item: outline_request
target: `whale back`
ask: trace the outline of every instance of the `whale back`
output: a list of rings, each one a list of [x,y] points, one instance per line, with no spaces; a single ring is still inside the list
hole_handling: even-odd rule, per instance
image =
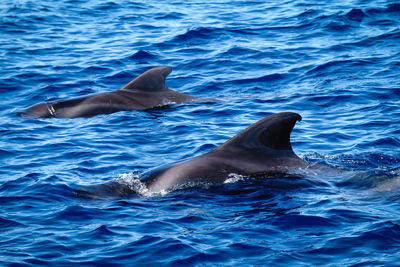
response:
[[[161,91],[168,90],[167,85],[166,87],[165,81],[166,77],[172,72],[171,68],[167,67],[157,67],[149,70],[145,72],[118,90],[137,91],[145,91],[156,92]]]
[[[276,113],[263,119],[252,125],[240,133],[230,139],[215,150],[241,154],[258,152],[281,153],[287,155],[294,154],[290,141],[290,134],[295,125],[296,121],[301,121],[302,118],[299,114],[290,112]]]

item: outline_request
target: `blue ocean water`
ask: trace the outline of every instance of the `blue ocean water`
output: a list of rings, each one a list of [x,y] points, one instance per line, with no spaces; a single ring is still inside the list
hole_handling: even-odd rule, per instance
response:
[[[3,0],[0,4],[0,93],[0,265],[149,265],[176,265],[339,266],[396,266],[400,260],[400,4],[395,1],[240,1],[159,1]],[[100,184],[117,179],[133,187],[142,172],[163,164],[200,155],[213,149],[251,124],[273,113],[292,110],[303,116],[291,135],[295,153],[312,164],[323,164],[336,171],[301,177],[280,176],[275,179],[238,179],[233,183],[200,185],[159,195],[139,194],[125,197],[84,198],[73,194],[73,188]],[[144,71],[154,66],[169,66],[174,69],[166,81],[170,89],[202,98],[214,98],[218,101],[179,104],[147,112],[132,111],[97,116],[92,118],[31,120],[17,117],[14,113],[38,102],[72,98],[89,94],[116,90]]]

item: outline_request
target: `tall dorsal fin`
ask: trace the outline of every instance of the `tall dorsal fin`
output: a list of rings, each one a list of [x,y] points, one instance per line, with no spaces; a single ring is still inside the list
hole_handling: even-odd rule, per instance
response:
[[[302,118],[299,114],[290,112],[284,112],[271,115],[263,119],[252,125],[226,142],[215,150],[241,151],[245,150],[254,151],[258,149],[267,147],[267,148],[276,150],[289,151],[293,152],[290,141],[290,134],[295,125],[296,121],[301,121]]]
[[[149,70],[145,72],[124,86],[119,90],[140,91],[160,91],[168,89],[165,84],[165,80],[167,76],[172,72],[171,68],[167,67],[157,67]]]

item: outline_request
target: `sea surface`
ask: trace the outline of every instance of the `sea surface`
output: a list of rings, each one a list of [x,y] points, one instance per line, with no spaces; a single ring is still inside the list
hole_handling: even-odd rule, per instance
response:
[[[398,266],[400,261],[400,2],[387,0],[289,1],[266,1],[218,0],[214,1],[40,0],[1,0],[0,8],[0,265],[27,266],[106,266]],[[140,174],[157,166],[200,155],[215,148],[250,125],[271,114],[284,111],[298,112],[303,118],[292,131],[292,145],[296,154],[311,164],[322,165],[335,171],[300,177],[286,174],[269,179],[233,175],[227,184],[199,184],[150,195],[140,182]],[[179,92],[214,100],[172,105],[154,110],[121,112],[89,118],[65,119],[35,119],[17,117],[15,113],[38,102],[63,100],[90,94],[116,90],[151,67],[169,66],[174,70],[167,79],[168,87]],[[119,197],[84,197],[76,193],[75,188],[97,185],[116,180],[133,188],[136,194]]]

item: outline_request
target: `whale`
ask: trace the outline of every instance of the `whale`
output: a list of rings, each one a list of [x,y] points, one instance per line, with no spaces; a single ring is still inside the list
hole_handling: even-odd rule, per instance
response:
[[[147,110],[175,103],[183,103],[195,100],[196,98],[192,96],[174,91],[168,88],[165,83],[165,79],[173,70],[169,67],[157,67],[148,70],[121,88],[115,91],[95,94],[78,98],[57,102],[47,102],[36,104],[17,114],[22,117],[39,118],[66,118],[91,117],[102,114],[109,114],[121,111],[142,110]]]
[[[159,192],[170,188],[176,185],[183,184],[190,182],[198,183],[205,182],[214,182],[219,183],[223,182],[232,174],[259,176],[266,176],[278,173],[285,173],[306,165],[305,162],[294,153],[291,145],[290,138],[291,132],[297,121],[301,121],[302,117],[296,113],[285,112],[272,115],[265,118],[252,125],[237,135],[233,137],[215,149],[209,152],[191,159],[161,166],[142,174],[141,179],[145,184],[148,190],[152,192]]]
[[[303,120],[299,114],[291,112],[283,112],[271,115],[253,124],[218,147],[206,153],[196,157],[160,166],[141,174],[139,179],[150,193],[156,193],[168,191],[172,188],[190,183],[201,183],[205,182],[222,183],[234,174],[247,176],[264,177],[293,172],[301,168],[305,168],[309,165],[295,154],[290,141],[290,137],[292,130],[297,122]],[[80,191],[97,196],[123,196],[128,195],[133,192],[129,185],[118,180],[113,180],[103,184],[90,186]]]

